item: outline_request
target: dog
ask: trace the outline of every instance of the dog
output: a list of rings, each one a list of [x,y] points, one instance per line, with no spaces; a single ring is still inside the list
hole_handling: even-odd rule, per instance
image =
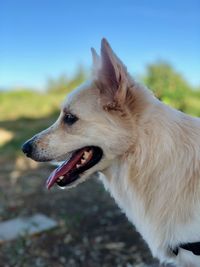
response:
[[[71,188],[88,179],[95,173],[99,173],[99,177],[107,190],[108,190],[147,243],[154,257],[158,258],[163,263],[170,263],[182,267],[195,267],[200,266],[200,134],[200,119],[189,116],[166,105],[156,98],[151,91],[134,80],[128,72],[126,67],[113,51],[106,39],[102,39],[100,57],[92,47],[93,65],[91,79],[70,93],[62,105],[60,114],[56,122],[47,129],[37,134],[26,142],[22,148],[23,152],[32,159],[43,162],[55,160],[59,161],[66,160],[48,177],[47,186],[49,190],[55,183],[62,188]]]

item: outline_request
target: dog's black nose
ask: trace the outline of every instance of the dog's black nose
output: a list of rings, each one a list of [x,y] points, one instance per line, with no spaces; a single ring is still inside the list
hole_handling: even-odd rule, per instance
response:
[[[30,157],[32,153],[33,149],[33,145],[31,141],[29,141],[25,142],[22,146],[22,151],[25,153],[27,157]]]

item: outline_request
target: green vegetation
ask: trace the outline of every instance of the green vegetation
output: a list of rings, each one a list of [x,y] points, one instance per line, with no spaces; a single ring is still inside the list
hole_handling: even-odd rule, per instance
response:
[[[47,83],[47,87],[45,92],[40,92],[22,89],[20,90],[0,91],[0,147],[1,153],[10,157],[15,156],[19,153],[21,144],[28,138],[39,131],[47,127],[55,120],[58,114],[60,105],[66,94],[75,88],[87,78],[87,72],[83,67],[79,67],[73,77],[69,78],[65,75],[62,75],[56,79],[50,79]],[[167,104],[192,115],[200,117],[200,90],[191,87],[183,77],[178,73],[166,62],[157,62],[148,66],[143,81],[156,95],[156,96]]]
[[[200,90],[191,87],[187,82],[182,76],[182,75],[177,72],[173,69],[171,65],[165,62],[158,62],[147,66],[147,71],[144,80],[145,84],[153,91],[156,96],[167,104],[176,108],[182,111],[195,116],[200,116]]]
[[[38,118],[47,115],[59,108],[59,104],[65,95],[60,93],[59,94],[51,93],[40,93],[35,91],[23,90],[15,90],[13,91],[6,91],[0,92],[0,121],[9,120],[15,119],[23,117],[30,118]]]
[[[75,73],[72,77],[68,78],[66,74],[64,74],[60,75],[57,79],[52,79],[51,77],[48,81],[47,86],[47,90],[48,92],[65,93],[65,94],[68,93],[78,86],[86,79],[87,75],[87,71],[80,65],[77,69]]]

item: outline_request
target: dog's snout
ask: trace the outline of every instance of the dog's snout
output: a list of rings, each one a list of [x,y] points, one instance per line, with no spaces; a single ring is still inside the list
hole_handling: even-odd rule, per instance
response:
[[[31,140],[30,140],[26,142],[22,145],[22,150],[27,157],[31,157],[31,156],[33,149],[33,144]]]

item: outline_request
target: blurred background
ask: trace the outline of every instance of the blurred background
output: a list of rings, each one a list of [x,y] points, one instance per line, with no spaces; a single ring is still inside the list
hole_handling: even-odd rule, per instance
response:
[[[86,1],[70,0],[9,0],[0,2],[0,221],[4,221],[22,216],[28,216],[40,212],[58,221],[58,227],[50,231],[34,236],[26,236],[1,244],[0,253],[0,267],[20,266],[48,267],[73,266],[89,267],[116,266],[157,266],[145,244],[95,177],[89,181],[70,191],[64,191],[54,188],[49,192],[44,188],[45,180],[54,168],[48,164],[39,164],[25,158],[20,151],[21,144],[33,135],[51,124],[56,118],[59,112],[59,105],[67,94],[90,76],[91,55],[89,47],[94,46],[99,52],[101,38],[106,37],[115,51],[126,65],[134,78],[145,84],[165,103],[191,115],[200,117],[200,15],[200,4],[198,0],[183,1],[135,0]]]

